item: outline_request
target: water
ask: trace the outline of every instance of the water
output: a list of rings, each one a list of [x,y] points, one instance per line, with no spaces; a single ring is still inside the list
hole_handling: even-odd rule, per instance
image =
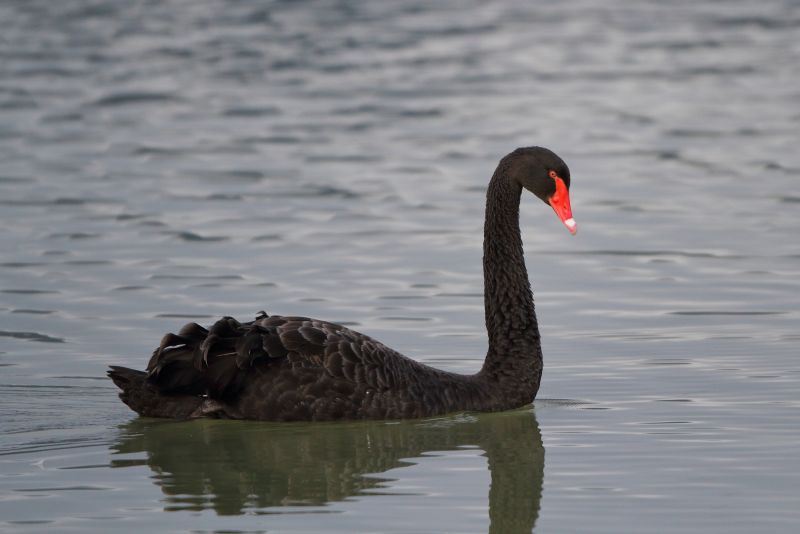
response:
[[[794,532],[800,518],[800,367],[798,352],[800,127],[800,6],[791,0],[671,2],[273,2],[159,1],[23,0],[0,4],[0,426],[0,529],[4,532],[214,532],[531,532]],[[164,332],[225,315],[251,319],[260,310],[342,321],[421,361],[457,372],[475,372],[487,347],[482,321],[481,227],[485,185],[498,159],[515,147],[534,144],[551,147],[569,163],[573,175],[572,206],[581,231],[573,239],[548,209],[533,198],[522,201],[522,228],[547,358],[542,388],[534,407],[499,415],[460,414],[428,421],[318,425],[276,425],[223,421],[167,422],[139,420],[121,404],[104,373],[107,363],[141,367]]]

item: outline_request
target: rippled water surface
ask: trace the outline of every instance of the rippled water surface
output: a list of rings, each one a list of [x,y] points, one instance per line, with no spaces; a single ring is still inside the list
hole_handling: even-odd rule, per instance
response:
[[[10,0],[0,3],[0,526],[2,532],[468,532],[795,532],[800,510],[800,310],[800,155],[800,6],[796,1],[355,2]],[[541,201],[524,197],[521,223],[544,343],[545,376],[534,407],[498,415],[461,414],[427,421],[283,425],[225,421],[164,422],[135,418],[103,374],[108,363],[141,367],[164,332],[229,314],[247,320],[260,310],[340,321],[422,361],[460,373],[477,371],[486,348],[482,306],[481,245],[485,186],[499,158],[514,148],[534,144],[551,147],[571,165],[573,209],[581,231],[573,239]]]

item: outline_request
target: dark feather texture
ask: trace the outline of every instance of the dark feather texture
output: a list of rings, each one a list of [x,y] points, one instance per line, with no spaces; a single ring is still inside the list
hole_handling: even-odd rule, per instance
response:
[[[554,168],[563,175],[570,175],[563,161],[548,150],[534,147],[515,151],[502,159],[488,187],[484,244],[485,307],[490,346],[482,370],[474,375],[461,375],[438,370],[409,359],[369,337],[337,324],[301,317],[270,316],[261,311],[254,321],[242,323],[226,316],[207,329],[194,323],[187,324],[176,334],[166,334],[150,359],[145,373],[114,366],[108,374],[122,390],[121,399],[141,415],[164,417],[220,417],[271,420],[324,420],[378,418],[412,418],[468,410],[496,411],[518,407],[532,401],[540,385],[542,357],[532,295],[524,262],[518,219],[520,196],[523,187],[540,197],[551,189],[547,172]]]

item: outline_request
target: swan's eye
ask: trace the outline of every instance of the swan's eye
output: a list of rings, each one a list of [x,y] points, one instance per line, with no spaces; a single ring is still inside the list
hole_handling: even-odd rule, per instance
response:
[[[556,179],[559,178],[557,173],[553,170],[550,170],[548,174],[552,179]]]

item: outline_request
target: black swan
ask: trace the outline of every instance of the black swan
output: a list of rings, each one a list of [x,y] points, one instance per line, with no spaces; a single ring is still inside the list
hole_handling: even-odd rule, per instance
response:
[[[281,421],[363,419],[392,419],[426,417],[459,411],[502,411],[532,403],[539,387],[542,370],[542,354],[533,298],[524,261],[519,225],[520,198],[523,187],[551,206],[573,235],[576,231],[568,194],[570,175],[565,162],[550,150],[541,147],[520,148],[502,158],[488,186],[484,232],[484,298],[489,347],[482,369],[475,375],[462,375],[439,370],[409,359],[372,338],[337,324],[301,317],[268,315],[263,312],[253,321],[243,323],[226,316],[207,329],[195,323],[186,324],[177,334],[166,334],[149,361],[146,372],[113,366],[107,374],[121,390],[120,399],[141,416],[185,419],[203,417]]]

